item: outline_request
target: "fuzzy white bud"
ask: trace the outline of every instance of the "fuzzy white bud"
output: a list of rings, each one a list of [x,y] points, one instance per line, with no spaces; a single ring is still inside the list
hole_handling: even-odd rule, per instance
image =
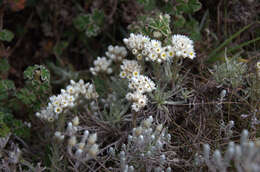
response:
[[[98,145],[97,144],[93,144],[89,150],[90,151],[88,151],[91,156],[94,157],[98,154],[99,148],[98,150]]]
[[[97,134],[95,133],[93,134],[91,134],[88,139],[88,144],[92,145],[95,144],[96,140],[97,142]]]
[[[156,128],[157,133],[158,132],[161,132],[163,127],[162,123],[161,125],[160,123]]]
[[[74,126],[78,126],[79,124],[79,120],[78,116],[77,116],[73,118],[72,123]]]
[[[81,149],[77,149],[76,153],[75,154],[76,157],[79,158],[80,158],[83,152],[83,150]]]
[[[71,146],[75,146],[77,142],[76,137],[77,136],[71,136],[68,142],[69,145]]]

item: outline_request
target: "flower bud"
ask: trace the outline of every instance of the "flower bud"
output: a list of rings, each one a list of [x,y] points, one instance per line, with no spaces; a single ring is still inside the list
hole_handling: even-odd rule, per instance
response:
[[[71,136],[68,142],[69,145],[71,146],[75,146],[77,142],[76,137],[77,136]]]
[[[81,149],[77,149],[76,153],[75,154],[76,157],[79,158],[80,158],[83,152],[83,150]]]
[[[161,125],[160,123],[156,128],[157,133],[158,132],[161,132],[163,127],[162,123]]]
[[[94,157],[98,154],[99,148],[98,150],[98,145],[97,144],[93,144],[89,150],[90,151],[88,151],[91,156]]]
[[[74,126],[78,126],[79,124],[79,120],[78,116],[77,116],[73,118],[72,123]]]
[[[95,144],[95,143],[97,139],[97,134],[95,133],[93,134],[91,134],[88,139],[88,143],[91,145]]]

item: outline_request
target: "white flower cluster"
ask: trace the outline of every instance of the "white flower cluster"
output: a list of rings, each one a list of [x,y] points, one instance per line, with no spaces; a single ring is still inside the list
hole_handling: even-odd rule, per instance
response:
[[[54,135],[58,140],[63,141],[65,136],[69,137],[68,141],[67,150],[69,154],[72,158],[77,159],[81,161],[86,161],[93,158],[97,155],[99,151],[99,147],[96,143],[97,139],[97,133],[91,134],[90,135],[88,130],[84,131],[83,135],[80,135],[81,138],[80,141],[76,141],[80,131],[79,121],[79,118],[76,116],[77,117],[73,118],[71,122],[68,122],[67,127],[65,133],[60,132],[56,131]]]
[[[80,103],[80,98],[90,99],[94,99],[98,98],[98,95],[93,84],[87,83],[89,82],[85,83],[84,82],[83,80],[78,80],[80,81],[76,83],[75,81],[71,80],[69,85],[65,89],[61,89],[61,94],[60,94],[56,96],[54,95],[49,98],[50,100],[47,107],[36,113],[36,116],[42,119],[47,120],[52,123],[55,119],[58,119],[59,115],[60,114],[68,109],[69,109]]]
[[[151,39],[149,37],[141,35],[142,34],[135,34],[131,33],[129,38],[127,38],[123,39],[123,40],[127,47],[136,56],[138,60],[140,60],[144,58],[148,61],[152,61],[155,62],[160,63],[167,60],[171,60],[174,56],[178,56],[179,58],[181,56],[185,58],[187,57],[191,59],[195,58],[195,52],[193,46],[193,41],[188,38],[187,36],[181,35],[173,35],[172,38],[172,45],[164,46],[163,47],[161,41],[157,40]]]
[[[150,52],[146,58],[146,60],[160,63],[167,60],[169,61],[170,60],[174,57],[174,51],[172,47],[171,46],[167,46],[163,47],[160,41],[156,40],[151,40],[151,41],[147,46],[147,51]]]
[[[126,45],[128,49],[130,49],[135,56],[136,56],[138,60],[141,60],[143,57],[148,55],[148,51],[147,53],[146,48],[147,43],[151,42],[150,41],[150,38],[141,34],[135,34],[131,33],[129,38],[124,38],[123,41]]]
[[[127,145],[123,144],[122,149],[120,153],[120,161],[121,171],[133,171],[133,166],[128,166],[128,163],[140,161],[141,159],[145,168],[146,166],[146,171],[151,171],[152,167],[153,169],[157,166],[164,167],[162,166],[167,166],[166,161],[166,157],[163,152],[164,146],[168,144],[171,139],[171,135],[166,133],[166,129],[160,124],[156,126],[153,123],[153,118],[151,115],[149,118],[145,119],[139,127],[133,128],[132,135],[128,135],[128,141]],[[112,155],[115,154],[114,148],[110,147],[109,151]],[[171,171],[170,168],[167,168],[168,171]],[[158,171],[162,171],[162,169]]]
[[[116,45],[116,46],[109,45],[108,47],[108,51],[105,53],[107,57],[108,57],[112,60],[116,62],[119,62],[123,60],[127,55],[127,51],[125,47],[124,46],[120,46]]]
[[[129,80],[129,84],[128,87],[133,90],[134,90],[134,93],[127,93],[126,98],[128,101],[132,101],[133,102],[132,107],[133,110],[137,112],[142,108],[146,106],[148,101],[148,99],[146,95],[144,95],[144,93],[151,92],[156,89],[155,84],[151,79],[146,76],[140,75],[136,75],[138,76],[134,76]]]
[[[120,77],[122,78],[126,78],[129,80],[129,84],[128,87],[132,90],[134,90],[134,93],[129,93],[126,95],[126,99],[133,102],[132,107],[133,110],[137,112],[147,104],[148,99],[146,95],[143,94],[145,93],[152,92],[155,88],[156,90],[155,84],[149,77],[142,75],[140,75],[141,70],[141,66],[139,65],[137,61],[133,60],[124,60],[122,65],[120,66],[122,71],[121,70]]]
[[[149,77],[142,75],[136,75],[138,76],[133,76],[130,80],[129,84],[129,88],[136,91],[137,92],[142,93],[146,93],[151,92],[156,89],[155,84]]]
[[[259,172],[260,170],[260,164],[259,166],[260,158],[260,145],[259,141],[253,142],[248,140],[249,136],[248,131],[244,130],[241,135],[240,142],[240,144],[236,144],[233,142],[229,142],[228,148],[227,149],[223,157],[222,156],[220,150],[215,150],[211,158],[210,155],[210,147],[208,144],[204,144],[203,149],[204,147],[203,154],[203,159],[202,159],[206,164],[208,167],[210,171],[218,171],[225,172],[229,171],[229,167],[231,166],[235,166],[236,170],[240,172],[244,171],[253,172]]]
[[[176,55],[176,56],[180,56],[186,58],[194,59],[195,57],[195,53],[193,43],[193,41],[186,36],[177,34],[178,35],[173,35],[172,38],[172,44],[174,51]]]
[[[120,77],[123,78],[131,79],[133,75],[135,76],[139,75],[141,71],[141,67],[138,63],[137,61],[133,60],[123,60],[122,65],[120,67],[122,71],[121,70]]]
[[[94,66],[96,67],[92,67],[91,66],[90,71],[93,75],[97,75],[98,73],[102,73],[111,74],[112,72],[112,68],[110,66],[112,62],[112,60],[108,59],[105,57],[97,57],[97,58],[94,62]]]

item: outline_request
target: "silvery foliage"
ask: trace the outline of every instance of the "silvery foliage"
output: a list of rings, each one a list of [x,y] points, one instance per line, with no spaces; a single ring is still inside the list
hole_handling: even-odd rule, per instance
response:
[[[243,130],[240,140],[240,144],[236,144],[233,142],[229,142],[227,149],[224,154],[225,155],[222,155],[220,150],[218,149],[215,150],[211,156],[210,153],[210,147],[208,144],[204,144],[203,149],[203,156],[200,157],[200,161],[203,160],[206,164],[209,170],[213,172],[219,171],[222,172],[228,172],[233,165],[230,164],[234,164],[235,169],[239,172],[259,172],[260,170],[260,143],[251,141],[248,139],[249,135],[247,130]],[[197,160],[199,160],[198,158],[197,156]]]
[[[149,118],[144,120],[140,126],[136,128],[133,128],[132,134],[128,135],[128,143],[122,145],[119,155],[116,155],[115,149],[111,147],[109,149],[109,154],[114,158],[120,160],[120,172],[130,172],[135,171],[138,169],[145,169],[146,172],[157,171],[161,172],[165,170],[168,172],[172,171],[171,170],[167,161],[167,153],[163,151],[165,147],[169,144],[171,138],[171,134],[167,134],[166,130],[162,124],[155,126],[153,123],[153,119],[151,115]],[[175,156],[175,151],[174,154]]]
[[[247,69],[247,65],[244,63],[238,61],[237,58],[234,58],[230,59],[226,57],[225,60],[225,62],[221,64],[215,65],[214,66],[213,70],[210,70],[211,74],[212,73],[215,80],[220,86],[224,85],[228,86],[232,86],[233,88],[237,88],[243,84],[244,82],[244,74],[246,73]]]

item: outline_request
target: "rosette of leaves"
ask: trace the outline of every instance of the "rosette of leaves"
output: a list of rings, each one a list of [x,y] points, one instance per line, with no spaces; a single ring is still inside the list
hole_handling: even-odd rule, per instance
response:
[[[0,137],[4,137],[11,133],[19,137],[23,137],[24,138],[28,137],[30,133],[29,130],[29,129],[21,120],[15,119],[13,115],[5,109],[1,108],[0,109]]]
[[[10,31],[6,29],[2,29],[1,31],[0,29],[0,40],[3,41],[11,42],[14,37],[14,34]]]
[[[81,14],[76,17],[73,21],[74,27],[81,32],[84,32],[87,37],[93,37],[98,35],[99,34],[104,22],[104,15],[103,11],[95,9],[92,13],[88,14]]]
[[[171,33],[170,22],[170,17],[167,13],[166,15],[162,14],[156,14],[155,16],[151,15],[147,14],[149,15],[143,15],[139,17],[138,22],[139,23],[135,23],[135,22],[128,26],[128,30],[129,28],[130,32],[137,33],[141,32],[142,33],[145,35],[148,35],[149,37],[161,40],[163,40],[166,38],[170,38]]]
[[[44,104],[48,97],[50,88],[49,84],[50,80],[50,73],[44,66],[36,65],[35,66],[31,66],[27,68],[24,72],[24,77],[26,80],[24,88],[16,88],[14,83],[12,80],[6,79],[0,80],[0,137],[5,135],[9,133],[15,134],[19,136],[23,136],[28,135],[28,133],[25,128],[26,128],[22,121],[14,118],[13,114],[17,113],[21,114],[22,113],[27,113],[31,114],[40,109],[43,103]],[[0,65],[1,70],[1,74],[3,74],[10,69],[8,65],[1,65],[2,64],[8,64],[8,61],[1,61]],[[5,68],[2,67],[5,66]]]
[[[17,94],[17,98],[21,101],[26,105],[30,107],[35,111],[37,111],[45,101],[47,99],[50,92],[50,74],[49,72],[44,66],[40,65],[35,65],[27,68],[24,72],[24,78],[26,79],[26,83],[24,88],[20,89]]]
[[[36,65],[27,68],[24,73],[24,78],[26,79],[25,86],[22,88],[17,89],[15,86],[14,82],[11,80],[6,79],[4,80],[0,80],[0,106],[6,108],[11,109],[14,111],[19,111],[23,108],[23,112],[33,112],[38,110],[48,97],[50,88],[49,84],[50,80],[50,74],[48,70],[43,66]],[[28,107],[25,110],[24,107]]]

